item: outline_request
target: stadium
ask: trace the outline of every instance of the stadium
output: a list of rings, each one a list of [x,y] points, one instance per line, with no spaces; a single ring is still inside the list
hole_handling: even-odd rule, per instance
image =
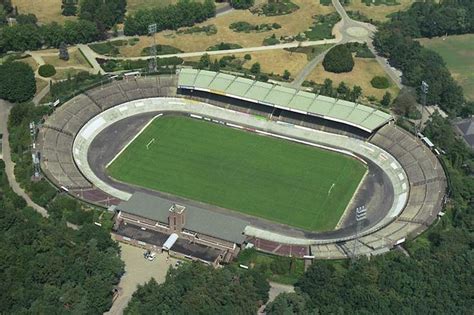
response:
[[[41,127],[38,138],[43,173],[59,188],[84,201],[116,211],[114,233],[116,239],[147,248],[163,248],[176,254],[210,263],[231,260],[243,246],[250,244],[262,251],[278,255],[323,259],[338,259],[358,255],[376,255],[422,233],[436,218],[442,207],[446,186],[446,177],[437,157],[421,140],[396,126],[391,115],[371,107],[227,74],[182,68],[177,74],[143,77],[129,75],[80,94],[55,109]],[[363,208],[363,220],[355,213]]]

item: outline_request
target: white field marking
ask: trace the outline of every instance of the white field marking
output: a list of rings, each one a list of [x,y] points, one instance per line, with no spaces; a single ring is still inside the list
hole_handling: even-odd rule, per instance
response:
[[[163,114],[160,113],[151,119],[135,136],[122,148],[112,160],[108,163],[107,162],[106,168],[107,168],[124,152],[128,147],[144,130],[157,118],[161,117]]]
[[[155,142],[155,138],[152,138],[148,143],[146,146],[147,150],[149,149],[149,146]]]
[[[364,145],[359,145],[362,147],[367,150],[371,152],[374,152],[374,149],[368,146]]]
[[[331,192],[335,185],[335,183],[333,183],[330,188],[328,192],[328,196],[329,196]]]

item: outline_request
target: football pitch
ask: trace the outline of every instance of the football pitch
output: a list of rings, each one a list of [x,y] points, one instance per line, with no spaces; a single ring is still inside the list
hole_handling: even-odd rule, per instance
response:
[[[340,154],[292,142],[256,134],[208,122],[181,116],[163,116],[156,119],[119,155],[107,169],[108,174],[117,180],[195,200],[312,231],[325,231],[334,229],[366,171],[366,167],[358,161]]]

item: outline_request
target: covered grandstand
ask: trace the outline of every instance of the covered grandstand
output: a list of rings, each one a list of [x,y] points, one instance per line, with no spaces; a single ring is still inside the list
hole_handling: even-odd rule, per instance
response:
[[[193,90],[202,91],[225,96],[267,106],[300,114],[318,117],[328,120],[343,123],[363,130],[370,133],[393,119],[391,115],[376,109],[367,106],[299,90],[222,73],[208,71],[204,70],[186,69],[182,69],[179,76],[178,84],[178,88],[182,90]]]
[[[440,210],[445,187],[444,173],[438,160],[420,140],[390,123],[391,116],[370,107],[276,86],[265,83],[266,95],[261,88],[258,98],[252,99],[246,94],[235,99],[233,105],[221,101],[234,98],[234,94],[226,94],[224,99],[216,100],[213,96],[222,96],[234,83],[242,81],[259,88],[263,83],[227,75],[183,69],[179,76],[159,76],[118,81],[99,87],[77,96],[56,109],[41,128],[38,139],[42,154],[41,164],[44,172],[53,183],[77,197],[93,203],[108,206],[129,198],[134,189],[117,194],[107,188],[118,189],[104,186],[84,170],[88,163],[88,145],[105,127],[106,122],[113,123],[143,112],[178,111],[191,113],[204,108],[211,108],[214,118],[216,112],[230,122],[244,115],[232,110],[236,103],[239,108],[250,108],[246,113],[252,115],[251,106],[260,106],[267,111],[269,120],[263,121],[251,115],[247,115],[248,121],[241,124],[255,129],[273,127],[275,132],[283,130],[293,136],[313,133],[314,129],[326,131],[325,138],[334,140],[328,145],[353,152],[358,149],[373,155],[373,160],[379,164],[386,164],[387,173],[392,167],[390,178],[398,183],[394,189],[396,197],[406,193],[406,200],[392,203],[398,210],[386,215],[380,224],[372,224],[355,244],[359,254],[373,254],[383,252],[408,237],[416,236],[427,228]],[[270,233],[249,226],[246,230],[248,240],[261,250],[277,254],[298,256],[313,255],[318,258],[341,258],[349,256],[354,245],[354,235],[335,239],[318,239],[312,236],[302,241],[287,241],[283,238],[273,238]],[[325,121],[329,121],[363,130],[365,137],[354,142],[350,132],[343,136],[333,134],[333,128],[321,127]],[[180,88],[189,92],[194,89],[210,95],[203,104],[182,99],[189,96],[179,94]],[[284,115],[275,118],[274,108],[281,109],[296,116]],[[206,74],[207,81],[213,75],[213,79],[204,87],[206,81],[196,80],[199,74]],[[306,120],[298,120],[302,115],[319,119],[311,124]],[[82,140],[89,138],[90,142],[77,142],[79,133]],[[183,85],[190,82],[195,72],[193,85]],[[99,128],[86,128],[95,123]],[[349,143],[359,143],[353,147]],[[387,161],[394,157],[393,163]]]

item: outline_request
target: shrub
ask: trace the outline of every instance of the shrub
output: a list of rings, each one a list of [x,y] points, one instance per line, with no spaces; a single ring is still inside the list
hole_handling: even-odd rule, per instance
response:
[[[325,56],[323,61],[323,65],[325,70],[331,72],[336,73],[351,72],[354,66],[354,61],[351,53],[349,49],[344,45],[338,45],[331,49]]]
[[[245,60],[251,60],[252,58],[250,54],[245,54],[244,57]]]
[[[390,85],[390,84],[387,78],[383,76],[376,76],[371,80],[371,84],[374,88],[381,89],[385,89],[389,87]]]
[[[231,0],[230,3],[231,6],[236,9],[247,9],[254,5],[254,0]]]
[[[41,65],[38,70],[39,75],[43,77],[50,77],[55,75],[56,74],[56,70],[54,66],[49,64],[44,64],[46,65]]]

